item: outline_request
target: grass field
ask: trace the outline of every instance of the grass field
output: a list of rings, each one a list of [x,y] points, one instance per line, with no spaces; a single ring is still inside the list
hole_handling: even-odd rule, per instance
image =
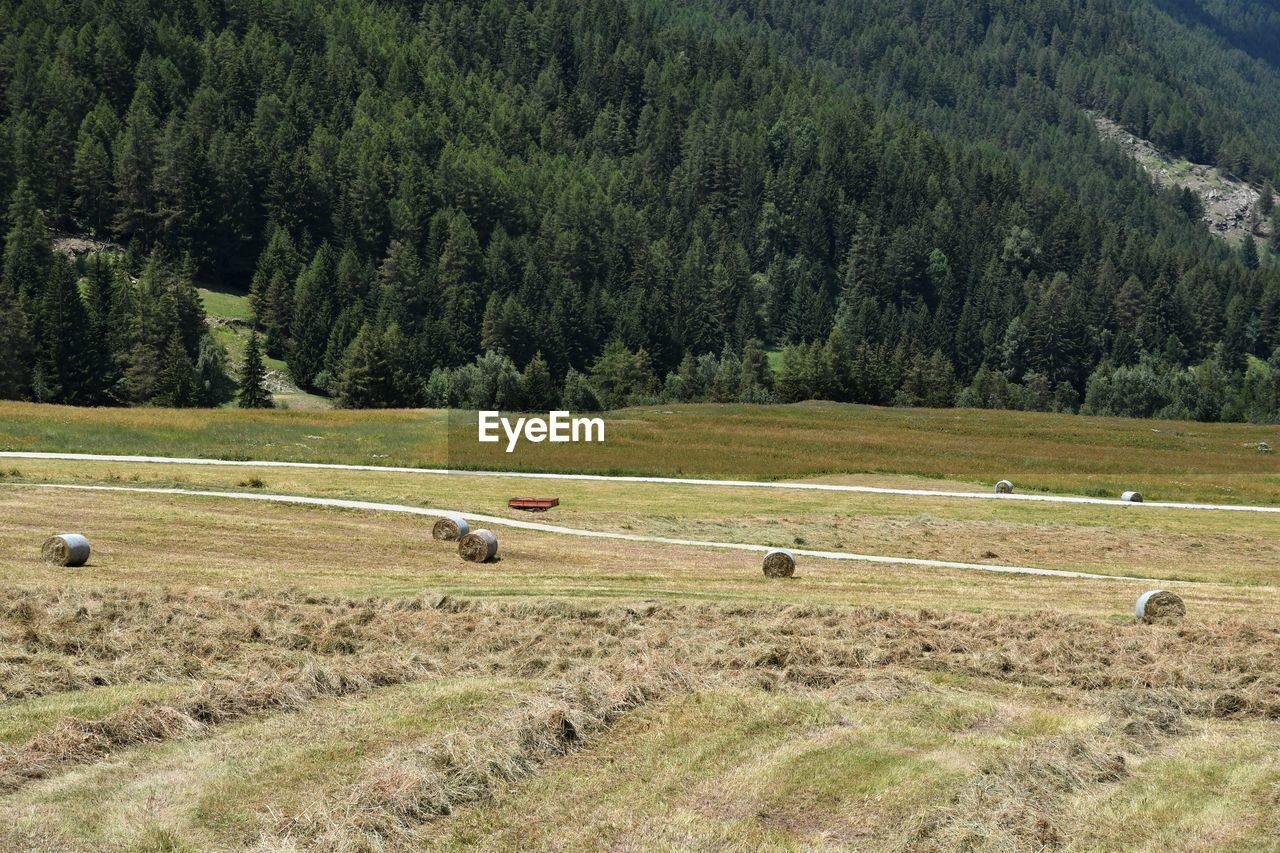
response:
[[[0,449],[90,452],[442,467],[452,462],[455,467],[761,479],[801,479],[831,475],[956,481],[987,490],[999,478],[1013,479],[1019,490],[1109,496],[1137,487],[1150,499],[1280,504],[1280,455],[1258,453],[1258,441],[1280,446],[1280,432],[1275,425],[1207,424],[1000,411],[893,409],[826,403],[768,406],[684,405],[625,410],[607,415],[607,441],[602,444],[523,444],[513,455],[494,444],[477,445],[474,424],[440,411],[278,411],[117,409],[91,410],[0,402]]]
[[[0,849],[505,849],[1271,850],[1280,831],[1280,595],[1280,517],[1264,514],[707,486],[20,459],[0,463]],[[610,418],[609,441],[588,462],[559,453],[520,461],[529,467],[711,476],[790,478],[941,489],[983,487],[1003,475],[1026,487],[1087,494],[1136,485],[1152,497],[1277,503],[1275,462],[1244,444],[1271,440],[1269,428],[1105,421],[1019,414],[900,411],[814,404],[756,409],[679,407],[672,416],[633,410]],[[0,448],[401,464],[449,461],[448,422],[442,413],[93,411],[0,405]],[[515,517],[505,499],[532,489],[558,495],[562,505],[538,520],[589,530],[1076,570],[1153,580],[1087,580],[806,558],[788,581],[764,578],[757,553],[593,539],[498,527],[501,560],[477,566],[429,535],[430,518],[359,510],[254,503],[228,498],[62,490],[40,484],[170,487],[363,499]],[[70,571],[38,562],[44,535],[82,529],[95,543],[89,566]],[[1132,619],[1133,600],[1165,579],[1189,607],[1181,623],[1146,625]]]
[[[202,288],[197,289],[207,315],[211,317],[234,319],[248,321],[253,317],[249,302],[248,294],[238,290]]]

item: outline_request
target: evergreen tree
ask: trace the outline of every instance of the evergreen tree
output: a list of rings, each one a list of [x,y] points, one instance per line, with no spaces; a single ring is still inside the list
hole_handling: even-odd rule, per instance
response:
[[[90,385],[92,374],[86,335],[89,330],[89,318],[77,286],[74,270],[69,263],[56,259],[52,264],[47,285],[39,297],[35,316],[36,362],[43,388],[42,401],[84,405],[93,402],[97,396],[97,390]]]
[[[566,409],[575,412],[589,412],[601,410],[601,404],[593,387],[586,377],[575,370],[571,368],[565,376],[563,396],[563,404]]]
[[[449,219],[447,239],[442,249],[438,265],[437,284],[443,305],[443,322],[450,335],[448,346],[450,357],[455,363],[462,360],[480,344],[481,309],[478,285],[482,278],[482,256],[477,235],[465,213],[458,212]]]
[[[768,355],[759,340],[752,338],[745,343],[741,360],[741,376],[740,385],[743,402],[765,402],[773,384],[773,373],[769,366]]]
[[[20,303],[33,301],[47,281],[53,264],[44,218],[37,208],[34,194],[26,181],[20,180],[13,192],[7,215],[10,227],[4,241],[4,256],[3,275],[0,279]]]
[[[122,238],[140,238],[144,244],[149,246],[156,217],[155,204],[154,179],[158,132],[150,88],[143,83],[135,93],[122,130],[113,147],[116,153],[114,182],[116,187],[114,231]]]
[[[287,357],[288,364],[293,377],[302,387],[313,388],[317,374],[323,369],[331,327],[335,317],[333,298],[335,283],[335,260],[332,248],[326,243],[318,249],[311,263],[300,274],[294,288],[291,328],[291,344]]]
[[[271,237],[259,258],[250,286],[250,304],[257,327],[265,330],[267,353],[280,359],[285,353],[292,317],[293,286],[301,269],[297,251],[287,229],[277,225],[271,232]]]
[[[93,235],[103,234],[110,223],[112,211],[111,202],[112,180],[110,159],[103,142],[90,133],[82,132],[76,151],[72,174],[72,185],[75,192],[75,208],[84,224]]]
[[[523,374],[523,386],[526,403],[530,411],[552,411],[560,404],[548,366],[539,351],[527,364]]]
[[[1195,192],[1161,187],[1108,141],[1120,131],[1264,187],[1250,224],[1262,235],[1279,169],[1279,65],[1268,19],[1223,3],[1198,4],[1196,28],[1149,0],[1128,5],[994,1],[979,9],[943,0],[904,12],[888,0],[809,4],[786,0],[698,0],[648,9],[596,0],[579,4],[440,1],[423,16],[364,0],[336,9],[303,3],[283,18],[256,8],[185,16],[71,0],[52,15],[41,0],[14,0],[3,19],[0,195],[6,199],[0,393],[87,404],[152,403],[175,394],[169,348],[176,334],[192,366],[190,403],[213,405],[225,394],[224,357],[208,336],[195,281],[248,289],[260,347],[287,362],[298,383],[356,405],[412,405],[435,400],[533,405],[559,396],[590,406],[663,398],[768,401],[773,377],[764,348],[791,344],[777,384],[779,397],[943,404],[956,388],[973,404],[1065,409],[1090,396],[1115,410],[1258,418],[1268,405],[1255,360],[1280,345],[1280,272],[1249,238],[1237,251],[1205,228]],[[117,261],[77,260],[81,285],[50,241],[87,232],[115,238],[126,250]],[[1231,43],[1256,60],[1244,76]]]
[[[184,346],[180,333],[175,330],[165,347],[157,379],[154,399],[160,405],[178,408],[196,406],[198,402],[196,374],[190,356]]]
[[[25,314],[19,309],[15,296],[4,283],[0,281],[0,399],[26,399],[31,391],[31,348]]]
[[[390,371],[381,342],[376,332],[366,323],[360,330],[348,350],[336,388],[336,396],[343,407],[360,408],[388,406],[394,397],[394,390],[391,380]]]
[[[255,329],[251,333],[246,349],[245,360],[239,385],[240,390],[238,404],[240,408],[258,409],[274,407],[273,399],[265,384],[266,370],[263,360],[258,335]]]
[[[1248,270],[1256,270],[1260,264],[1260,260],[1256,241],[1252,235],[1246,235],[1241,246],[1241,256],[1244,267]]]
[[[225,349],[210,335],[206,334],[201,338],[194,367],[195,389],[193,393],[193,404],[204,407],[217,407],[234,398],[236,385],[227,372]]]

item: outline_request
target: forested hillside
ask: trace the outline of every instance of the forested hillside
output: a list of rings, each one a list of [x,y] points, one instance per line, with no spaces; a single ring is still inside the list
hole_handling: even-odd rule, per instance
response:
[[[1083,110],[1096,110],[1163,149],[1259,182],[1277,177],[1280,159],[1280,11],[1269,3],[1195,0],[913,0],[701,0],[692,4],[655,0],[667,13],[718,31],[727,27],[772,43],[794,58],[819,60],[826,73],[931,127],[990,142],[1000,149],[1020,153],[1046,173],[1086,188],[1097,145]]]
[[[1277,117],[1267,40],[1246,26],[1213,56],[1141,52],[1122,13],[1100,0],[1086,10],[1101,34],[1073,33],[1063,54],[1056,15],[1074,4],[1046,5],[1039,30],[988,3],[918,3],[899,14],[874,3],[751,3],[752,16],[728,3],[490,2],[373,3],[0,0],[0,192],[9,199],[0,296],[0,396],[80,403],[212,405],[232,398],[223,354],[206,331],[195,281],[248,288],[267,354],[285,359],[296,382],[352,406],[443,405],[593,408],[660,399],[795,400],[813,396],[878,403],[999,406],[1271,420],[1280,380],[1280,275],[1250,240],[1237,253],[1202,231],[1196,198],[1157,188],[1131,163],[1098,141],[1081,107],[1136,114],[1188,142],[1260,180],[1275,176]],[[68,261],[49,247],[52,232],[97,235],[125,248]],[[1087,67],[1052,58],[1082,51],[1103,58]],[[1198,55],[1207,37],[1179,28]],[[783,349],[776,373],[765,351]]]

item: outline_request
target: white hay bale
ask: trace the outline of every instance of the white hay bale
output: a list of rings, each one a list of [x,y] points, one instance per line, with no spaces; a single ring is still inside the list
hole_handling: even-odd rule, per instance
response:
[[[995,484],[994,490],[996,494],[1011,494],[1013,491],[1013,484],[1007,480],[1001,480]]]
[[[81,567],[89,560],[91,550],[89,541],[84,535],[73,533],[66,533],[51,537],[45,541],[42,547],[42,557],[45,562],[62,567]]]
[[[1143,496],[1138,491],[1124,491],[1121,496],[1121,501],[1128,502],[1139,503],[1143,502]]]
[[[457,515],[450,514],[442,517],[434,523],[432,530],[433,539],[443,541],[458,541],[470,532],[469,525],[465,519]]]
[[[1152,590],[1144,593],[1137,599],[1135,614],[1138,619],[1148,623],[1167,620],[1176,620],[1185,616],[1186,610],[1182,599],[1176,594],[1163,590]]]
[[[459,555],[468,562],[484,563],[489,562],[496,558],[498,547],[497,536],[487,529],[479,529],[463,536],[459,541]]]
[[[783,549],[775,549],[766,553],[763,562],[763,572],[765,576],[775,578],[788,578],[794,575],[796,564],[794,556],[790,551]]]

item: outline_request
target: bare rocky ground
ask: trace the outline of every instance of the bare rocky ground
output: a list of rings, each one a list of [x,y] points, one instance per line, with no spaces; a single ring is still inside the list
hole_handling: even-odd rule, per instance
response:
[[[119,255],[124,253],[123,247],[108,241],[101,241],[82,235],[54,234],[52,242],[52,246],[55,252],[59,253],[72,260],[78,257],[94,252],[106,252]]]
[[[1248,183],[1226,174],[1216,167],[1175,158],[1161,151],[1148,141],[1136,136],[1115,122],[1101,116],[1093,116],[1101,138],[1114,142],[1141,165],[1161,186],[1175,186],[1189,188],[1199,196],[1205,209],[1204,222],[1209,229],[1233,243],[1240,243],[1248,233],[1263,240],[1271,235],[1271,225],[1267,218],[1257,213],[1260,191]]]

